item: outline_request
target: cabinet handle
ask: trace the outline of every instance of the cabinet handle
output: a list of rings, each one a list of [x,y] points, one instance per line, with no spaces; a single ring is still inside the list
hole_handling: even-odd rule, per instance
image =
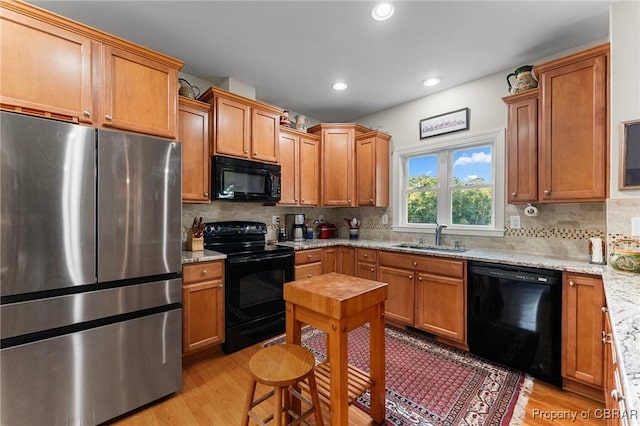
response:
[[[204,196],[208,197],[209,195],[207,191],[206,193],[205,191]]]
[[[365,258],[369,256],[368,255],[366,252],[364,255]]]
[[[352,201],[353,200],[349,199],[347,201],[350,205]]]
[[[612,336],[611,334],[607,334],[603,332],[602,343],[605,344],[612,344]]]
[[[207,275],[208,273],[208,271],[207,270],[203,270],[202,273],[202,275]]]
[[[409,279],[413,279],[413,276],[411,275],[408,276]]]
[[[517,198],[518,194],[516,192],[512,192],[511,195],[513,198]]]
[[[369,202],[373,202],[373,199],[371,198],[370,197]]]
[[[623,400],[624,400],[624,395],[617,389],[615,389],[611,391],[611,396],[614,401],[619,402]]]
[[[218,288],[223,288],[223,284],[219,284],[221,285],[218,285]]]
[[[308,274],[307,276],[308,278],[312,277],[312,274]]]
[[[312,255],[309,254],[308,257],[309,259],[312,258]]]
[[[418,278],[419,281],[423,281],[423,279],[420,275]]]
[[[608,312],[608,308],[605,306],[604,305],[601,309],[602,314],[603,313],[607,313]]]
[[[417,262],[414,261],[413,264],[414,267],[417,266]]]
[[[371,272],[375,272],[375,268],[371,268],[370,271]]]
[[[84,110],[83,112],[84,116],[89,117],[91,117],[91,113],[87,110]]]
[[[246,150],[245,149],[244,154],[248,154],[248,150]]]
[[[572,287],[576,286],[575,285],[575,282],[573,281],[569,281],[569,285]]]
[[[551,195],[551,191],[549,190],[545,190],[542,192],[546,195]]]
[[[110,121],[112,120],[112,116],[108,114],[106,114],[105,117],[105,119]]]

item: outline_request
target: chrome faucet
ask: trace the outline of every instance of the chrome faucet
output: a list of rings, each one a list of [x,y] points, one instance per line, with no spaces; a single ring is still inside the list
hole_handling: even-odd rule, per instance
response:
[[[435,244],[436,246],[440,246],[441,244],[441,240],[442,232],[444,228],[448,228],[446,224],[438,224],[436,221],[435,240]]]

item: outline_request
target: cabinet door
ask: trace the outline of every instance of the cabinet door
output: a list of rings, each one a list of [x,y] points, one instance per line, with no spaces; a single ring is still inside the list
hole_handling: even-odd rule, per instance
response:
[[[540,145],[540,179],[539,196],[541,201],[555,201],[604,200],[606,196],[608,118],[607,111],[607,55],[594,56],[540,73],[540,81],[542,105]]]
[[[414,271],[397,269],[381,265],[378,269],[378,281],[386,282],[388,285],[388,297],[385,303],[385,314],[387,318],[412,326],[414,325]]]
[[[506,149],[507,159],[507,199],[509,203],[516,204],[537,201],[538,193],[537,182],[538,176],[538,92],[533,90],[533,94],[521,95],[516,102],[509,103],[508,110],[508,123]]]
[[[214,150],[215,154],[247,158],[249,157],[250,129],[250,110],[249,106],[243,103],[220,96],[216,96],[215,125],[215,137]]]
[[[602,281],[599,277],[579,274],[566,273],[563,284],[563,317],[562,372],[564,376],[592,385],[601,387],[603,383],[603,346],[602,342],[603,318],[601,310],[604,305],[604,297]]]
[[[0,101],[4,108],[26,113],[59,119],[92,123],[94,114],[93,99],[92,55],[99,55],[100,45],[83,36],[2,8],[0,20],[0,49],[2,53],[0,64]]]
[[[298,162],[299,166],[299,182],[298,186],[299,190],[299,205],[310,206],[319,206],[320,174],[320,143],[318,139],[314,139],[301,136],[299,142],[299,158]]]
[[[105,46],[104,67],[104,120],[103,125],[126,130],[171,138],[176,138],[178,94],[178,70],[169,66],[112,46]]]
[[[355,276],[362,278],[373,280],[378,280],[378,276],[375,263],[367,262],[357,261],[355,268]]]
[[[375,205],[375,137],[370,136],[363,139],[358,139],[356,142],[357,179],[357,202],[358,206],[371,206]]]
[[[346,275],[354,276],[355,270],[355,249],[350,247],[339,247],[338,266],[339,267],[336,272]]]
[[[222,280],[213,280],[183,286],[183,352],[185,353],[214,345],[220,343],[224,340],[224,289]]]
[[[416,292],[416,326],[421,329],[462,343],[466,343],[466,307],[465,286],[463,280],[443,277],[427,274],[417,273]]]
[[[281,198],[278,205],[298,205],[298,170],[298,137],[288,132],[281,131],[279,138],[280,163],[281,167]]]
[[[324,129],[322,132],[323,171],[322,200],[323,205],[328,206],[340,206],[355,207],[355,200],[354,136],[355,132],[353,129]]]
[[[271,112],[261,110],[254,107],[251,110],[251,157],[255,160],[277,163],[279,159],[279,115]]]
[[[338,247],[328,247],[323,249],[322,272],[324,274],[332,272],[339,272],[339,261],[338,263],[339,256],[339,252]]]
[[[179,140],[182,144],[182,202],[209,202],[210,170],[209,138],[210,118],[210,105],[183,98],[179,99]]]

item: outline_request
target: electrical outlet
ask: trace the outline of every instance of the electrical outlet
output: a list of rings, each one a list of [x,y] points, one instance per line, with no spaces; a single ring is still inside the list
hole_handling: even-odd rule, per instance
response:
[[[640,236],[640,217],[632,217],[631,220],[631,236],[634,237]]]
[[[323,221],[324,220],[324,216],[322,215],[318,215],[318,219],[319,221]]]
[[[385,224],[384,225],[388,224],[388,216],[389,215],[385,214],[383,216],[382,214],[381,220],[381,224]]]
[[[510,228],[513,229],[521,229],[521,217],[519,216],[510,216]]]
[[[279,216],[274,216],[276,215],[272,216],[272,224],[279,224],[280,221]]]

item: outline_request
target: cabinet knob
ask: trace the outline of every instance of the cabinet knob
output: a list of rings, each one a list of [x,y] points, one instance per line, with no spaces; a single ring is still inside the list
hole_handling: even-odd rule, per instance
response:
[[[209,196],[208,192],[204,192],[204,196],[208,197]]]
[[[370,271],[371,272],[375,272],[375,268],[371,268]]]
[[[369,256],[368,255],[366,252],[364,255],[365,258]]]
[[[572,287],[576,286],[575,285],[575,282],[573,281],[569,281],[569,285]]]
[[[105,117],[105,119],[110,121],[112,120],[112,116],[108,114],[106,114]]]
[[[84,110],[83,113],[83,115],[87,117],[91,117],[91,113],[88,110]]]
[[[347,201],[350,205],[352,201],[353,200],[349,199]]]
[[[602,343],[605,344],[611,344],[612,342],[612,336],[611,334],[607,334],[603,332]]]
[[[411,275],[408,276],[409,279],[413,279],[413,276]]]
[[[371,197],[369,200],[369,202],[373,202],[374,201]]]
[[[607,313],[608,312],[608,308],[605,306],[604,305],[601,309],[602,314],[603,313]]]
[[[256,152],[254,152],[253,155],[255,156],[259,153]]]
[[[420,275],[418,278],[419,281],[423,281],[423,279]]]
[[[551,195],[551,191],[549,190],[545,190],[542,192],[546,195]]]
[[[208,272],[206,269],[202,271],[202,275],[207,275],[208,273]]]
[[[305,202],[305,199],[301,199],[301,202]],[[297,201],[297,200],[296,199],[296,201]]]
[[[248,154],[248,150],[246,150],[245,149],[244,154]]]
[[[622,400],[624,400],[624,395],[617,389],[615,389],[611,391],[611,396],[614,401],[618,402]]]
[[[223,284],[219,284],[221,285],[218,285],[218,288],[223,288]]]
[[[312,258],[312,255],[308,254],[308,257],[309,259]]]
[[[312,277],[312,274],[308,274],[307,276],[308,278]]]
[[[511,195],[513,198],[517,198],[518,194],[516,192],[512,192]]]
[[[413,266],[417,266],[417,262],[414,261],[413,264]]]

